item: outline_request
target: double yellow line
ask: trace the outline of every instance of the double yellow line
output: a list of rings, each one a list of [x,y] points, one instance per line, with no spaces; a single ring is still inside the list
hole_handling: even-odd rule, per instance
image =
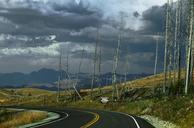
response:
[[[88,128],[94,124],[98,121],[100,117],[97,113],[91,112],[86,112],[89,113],[95,116],[95,118],[94,119],[83,126],[79,128]]]

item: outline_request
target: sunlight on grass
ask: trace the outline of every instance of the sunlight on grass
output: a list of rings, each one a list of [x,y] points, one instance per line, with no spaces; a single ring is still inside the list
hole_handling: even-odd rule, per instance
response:
[[[37,121],[41,120],[47,117],[47,113],[43,112],[30,111],[26,111],[24,112],[20,112],[15,114],[11,114],[6,120],[0,123],[0,128],[15,128],[19,126],[27,124],[36,122]]]

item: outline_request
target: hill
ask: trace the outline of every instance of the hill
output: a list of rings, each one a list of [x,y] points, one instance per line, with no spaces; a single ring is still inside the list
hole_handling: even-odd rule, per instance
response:
[[[43,68],[37,71],[34,71],[28,74],[20,73],[17,72],[13,73],[0,73],[0,87],[33,87],[43,89],[53,90],[57,90],[56,85],[56,81],[58,80],[58,76],[59,74],[57,70]],[[86,73],[79,73],[78,76],[79,80],[78,82],[79,88],[90,88],[91,80],[92,76],[90,74]],[[103,74],[100,76],[101,82],[100,80],[102,86],[103,85],[111,84],[112,82],[110,78],[112,78],[112,74],[110,73],[105,73],[107,74]],[[150,75],[151,74],[147,74],[141,73],[143,74],[128,74],[127,76],[127,80],[132,80]],[[117,74],[118,81],[116,82],[124,81],[125,76],[121,74]],[[69,74],[72,80],[74,80],[78,77],[77,76],[76,74]],[[67,76],[65,71],[62,71],[62,79],[67,79]],[[98,84],[96,82],[94,86],[97,87]]]
[[[20,101],[28,102],[29,100],[33,101],[32,100],[36,101],[34,100],[40,100],[39,96],[40,97],[45,96],[50,96],[56,93],[51,91],[41,89],[31,88],[16,88],[18,89],[13,88],[7,89],[3,88],[5,89],[0,89],[0,104],[6,105],[10,104],[8,105],[15,104],[19,104],[22,102]]]
[[[141,116],[146,119],[147,119],[153,123],[152,121],[158,121],[162,120],[165,121],[169,121],[178,126],[182,128],[188,128],[193,126],[194,115],[193,110],[194,112],[194,95],[192,94],[187,96],[183,95],[178,95],[164,96],[157,93],[153,94],[153,88],[160,88],[163,82],[163,74],[159,74],[156,76],[151,76],[136,80],[129,81],[125,84],[125,83],[118,85],[120,95],[121,93],[122,98],[119,102],[111,101],[113,86],[102,87],[100,92],[98,88],[94,89],[93,95],[94,97],[91,102],[90,95],[90,90],[83,89],[80,93],[84,100],[79,100],[75,97],[75,93],[69,92],[65,91],[61,92],[61,97],[57,103],[57,96],[55,92],[42,90],[42,89],[25,88],[17,89],[0,89],[0,96],[3,96],[4,98],[0,98],[1,103],[5,105],[15,104],[20,105],[39,106],[41,105],[59,107],[63,108],[64,106],[71,107],[76,107],[107,110],[123,112],[136,115]],[[100,96],[105,96],[109,97],[110,101],[109,103],[105,105],[100,102]],[[168,125],[161,128],[169,128]],[[166,125],[172,123],[164,123]],[[175,128],[180,128],[178,127],[172,127]],[[121,91],[124,89],[126,91]],[[184,74],[184,72],[181,73]]]
[[[0,77],[0,85],[5,86],[20,86],[28,84],[39,83],[52,83],[57,80],[58,72],[54,70],[50,69],[45,69],[45,68],[43,69],[38,70],[40,71],[35,71],[28,74],[20,73],[6,73],[2,74],[1,72]]]

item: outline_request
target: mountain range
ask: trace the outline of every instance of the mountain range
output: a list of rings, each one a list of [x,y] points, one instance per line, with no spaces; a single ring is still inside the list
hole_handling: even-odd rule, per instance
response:
[[[53,69],[48,69],[44,68],[37,71],[33,71],[33,72],[27,74],[23,73],[16,72],[12,73],[0,73],[0,87],[29,87],[42,88],[49,89],[53,90],[56,89],[56,85],[58,80],[59,72]],[[81,73],[77,74],[69,74],[71,80],[77,80],[78,77],[78,82],[79,88],[89,88],[91,84],[92,75],[87,73]],[[112,73],[105,73],[98,77],[96,75],[98,82],[94,82],[94,87],[99,85],[99,83],[102,85],[110,85],[112,82]],[[139,78],[145,77],[150,75],[152,74],[147,74],[144,73],[140,74],[127,74],[126,79],[129,80],[133,80]],[[117,82],[121,82],[125,80],[125,75],[120,74],[116,74],[117,78]],[[68,77],[67,78],[67,73],[64,71],[62,71],[61,74],[62,79],[66,80]]]

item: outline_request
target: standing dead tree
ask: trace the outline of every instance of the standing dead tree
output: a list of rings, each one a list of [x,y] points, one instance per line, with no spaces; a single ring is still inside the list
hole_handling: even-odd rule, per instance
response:
[[[60,94],[61,83],[62,75],[62,48],[60,48],[59,59],[58,72],[58,83],[57,90],[58,88],[57,97],[57,102],[59,102]]]
[[[83,62],[84,53],[84,49],[83,49],[81,54],[81,58],[78,68],[78,70],[75,83],[73,87],[75,91],[81,100],[83,99],[79,92],[78,92],[76,88],[77,88],[79,79],[79,75],[81,71],[81,67]]]
[[[189,20],[190,18],[189,25],[189,35],[188,39],[189,37],[188,43],[187,58],[186,72],[186,76],[185,91],[184,90],[185,94],[188,94],[189,87],[191,84],[192,74],[193,66],[192,68],[193,64],[193,60],[192,62],[193,54],[192,56],[193,51],[192,48],[194,48],[193,43],[194,33],[193,28],[194,30],[194,0],[190,0],[190,13]]]
[[[167,66],[168,70],[167,68],[168,75],[167,79],[169,80],[167,82],[168,86],[168,92],[169,94],[173,92],[174,88],[173,90],[174,86],[173,88],[173,73],[172,75],[173,71],[173,61],[174,55],[173,57],[174,45],[174,5],[173,0],[170,0],[169,7],[170,5],[169,10],[169,34],[168,32],[169,36],[168,34],[169,37],[168,48],[167,50],[169,59],[168,64],[168,68]]]
[[[69,51],[67,51],[67,55],[66,68],[66,73],[65,71],[66,77],[66,81],[67,81],[66,85],[67,87],[65,88],[69,90],[67,91],[71,94],[69,95],[72,95],[73,98],[73,94],[71,89],[73,89],[77,95],[78,95],[81,100],[82,98],[76,87],[75,83],[71,81],[73,80],[72,79],[69,72]]]
[[[126,60],[126,64],[125,69],[126,67],[125,71],[126,69],[125,74],[124,82],[125,80],[125,87],[127,84],[127,75],[129,74],[128,70],[129,72],[129,57],[127,57]]]
[[[158,60],[158,56],[159,42],[159,32],[156,37],[155,35],[156,44],[155,55],[155,59],[154,72],[155,77],[157,73]]]
[[[113,86],[113,90],[112,99],[116,98],[117,100],[119,97],[117,83],[117,76],[115,75],[117,75],[116,71],[117,71],[119,55],[120,45],[120,34],[119,36],[117,49],[115,53],[114,60],[113,71],[112,82]]]
[[[177,80],[177,78],[180,78],[176,75],[179,74],[179,70],[177,70],[179,65],[179,55],[180,49],[179,45],[180,41],[179,42],[180,32],[180,10],[181,12],[180,4],[180,0],[177,1],[177,6],[175,11],[176,11],[175,25],[174,40],[174,67],[173,65],[174,69],[174,78],[173,82],[175,85],[176,81],[180,81],[179,79]]]
[[[166,94],[167,80],[168,80],[167,77],[167,72],[168,66],[167,68],[169,59],[168,56],[169,56],[168,51],[169,47],[170,35],[169,37],[170,33],[170,0],[167,0],[166,9],[166,18],[165,33],[165,46],[164,61],[164,78],[163,89],[163,93]]]
[[[193,41],[194,35],[194,18],[193,20],[194,14],[194,0],[178,0],[173,6],[173,0],[167,0],[166,9],[166,17],[165,38],[165,44],[164,65],[164,76],[163,93],[166,94],[166,90],[168,86],[169,89],[171,89],[167,91],[170,93],[175,92],[176,94],[181,92],[181,87],[179,86],[181,79],[181,60],[182,52],[181,46],[185,45],[186,46],[185,55],[186,61],[185,84],[184,93],[187,94],[192,83],[193,69],[193,63],[194,51],[193,53],[194,45]],[[176,81],[178,86],[171,86],[169,86],[173,84],[176,85]],[[172,77],[173,75],[173,80],[172,82]],[[172,75],[172,70],[173,70],[173,74]]]
[[[178,30],[177,35],[177,52],[176,63],[175,61],[177,68],[177,72],[178,70],[177,76],[178,90],[177,89],[178,93],[181,93],[182,92],[180,84],[181,84],[181,61],[182,57],[181,59],[182,54],[181,50],[182,44],[183,39],[181,38],[185,38],[183,36],[183,26],[182,28],[183,22],[183,17],[182,19],[183,13],[183,2],[182,0],[178,0],[178,8],[176,9],[180,10],[176,13],[178,13],[178,18],[176,28],[177,26],[177,32]]]
[[[100,94],[101,92],[101,88],[102,84],[101,73],[102,59],[102,49],[101,45],[99,45],[99,49],[98,60],[98,77],[97,81]]]
[[[122,34],[123,25],[124,19],[124,15],[121,11],[121,20],[119,30],[118,38],[117,49],[116,49],[114,58],[113,71],[112,81],[113,87],[112,99],[115,99],[115,97],[117,101],[119,98],[119,93],[117,85],[117,77],[116,77],[118,65],[119,63],[120,49]]]
[[[99,42],[99,28],[97,28],[97,37],[95,45],[94,61],[93,66],[93,72],[91,86],[90,98],[93,99],[93,91],[94,85],[96,82],[96,73],[97,59],[98,46]]]

